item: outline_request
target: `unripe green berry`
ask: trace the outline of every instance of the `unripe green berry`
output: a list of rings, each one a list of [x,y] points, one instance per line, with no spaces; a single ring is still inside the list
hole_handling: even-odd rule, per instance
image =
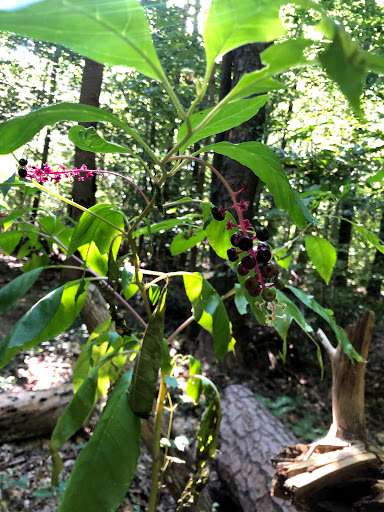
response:
[[[276,296],[276,292],[273,288],[269,287],[270,288],[264,288],[261,295],[262,295],[263,300],[267,302],[271,302],[275,300]]]
[[[274,280],[275,287],[279,290],[281,290],[285,288],[286,287],[286,283],[284,279],[280,276],[277,276]]]

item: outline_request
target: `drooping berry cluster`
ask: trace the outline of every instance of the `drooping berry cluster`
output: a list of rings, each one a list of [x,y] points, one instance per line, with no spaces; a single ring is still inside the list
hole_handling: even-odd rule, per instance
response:
[[[222,207],[213,207],[211,213],[215,220],[219,221],[223,221],[225,217],[225,211],[231,208],[235,209],[239,218],[239,225],[234,224],[231,220],[227,222],[227,229],[238,228],[242,230],[231,235],[230,240],[232,247],[228,248],[227,253],[228,258],[233,264],[241,258],[236,268],[237,272],[240,276],[248,276],[244,281],[244,286],[251,297],[257,297],[261,295],[262,303],[257,302],[257,306],[261,307],[265,304],[270,313],[266,318],[268,326],[279,318],[285,319],[285,315],[279,317],[276,313],[277,305],[284,311],[286,304],[276,304],[277,295],[276,289],[282,290],[285,286],[285,282],[280,275],[280,269],[278,265],[272,258],[272,253],[270,247],[267,242],[270,236],[267,227],[260,226],[255,233],[251,224],[247,219],[243,219],[242,213],[248,208],[249,203],[244,201],[237,202],[236,195],[245,190],[245,185],[239,191],[233,193],[234,200],[234,206],[225,209]],[[249,231],[253,231],[254,236],[249,235]],[[255,240],[257,240],[257,245],[253,245]]]

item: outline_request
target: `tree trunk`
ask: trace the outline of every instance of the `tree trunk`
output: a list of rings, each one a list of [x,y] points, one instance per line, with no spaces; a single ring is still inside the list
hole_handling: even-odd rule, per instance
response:
[[[80,97],[80,103],[96,107],[99,107],[99,98],[101,90],[103,71],[103,65],[88,58],[85,58]],[[72,197],[74,201],[87,208],[93,206],[96,202],[95,198],[96,188],[96,177],[79,181],[76,177],[73,183],[72,192]],[[79,168],[84,164],[89,169],[96,169],[96,160],[95,153],[82,150],[76,147],[75,150],[75,167]],[[80,218],[82,211],[71,206],[70,211],[70,216],[76,221]],[[78,123],[85,128],[96,125],[97,123]]]
[[[352,231],[352,224],[347,221],[352,221],[352,211],[349,209],[344,209],[343,214],[344,218],[340,220],[339,228],[338,243],[337,260],[339,263],[338,273],[335,279],[335,287],[346,287],[347,285],[348,268],[349,260],[349,250],[351,241]]]
[[[219,97],[220,101],[238,82],[244,74],[257,70],[262,68],[260,56],[261,52],[268,47],[270,43],[256,43],[243,46],[236,49],[224,56],[222,63]],[[254,212],[253,204],[258,182],[257,176],[247,168],[234,160],[222,155],[215,155],[213,164],[220,172],[234,190],[240,189],[242,183],[246,182],[248,191],[241,195],[241,199],[250,201],[249,211],[245,212],[245,217],[252,219]],[[257,114],[245,123],[226,132],[217,135],[216,142],[227,141],[234,143],[240,143],[250,141],[261,141],[263,137],[266,114],[265,108],[261,108]],[[229,206],[231,200],[226,189],[217,177],[212,176],[212,202],[217,205]]]
[[[371,278],[367,288],[367,295],[375,299],[379,299],[381,291],[381,286],[384,273],[384,254],[377,250],[372,264],[371,271]],[[384,238],[384,211],[381,217],[379,237],[382,241]]]

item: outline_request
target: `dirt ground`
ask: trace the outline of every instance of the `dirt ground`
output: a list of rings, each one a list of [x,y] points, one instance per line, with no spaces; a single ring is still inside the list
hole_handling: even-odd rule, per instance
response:
[[[279,356],[281,341],[272,329],[253,326],[248,340],[249,360],[248,368],[238,367],[229,361],[220,366],[206,366],[219,389],[225,387],[229,382],[245,384],[253,390],[295,433],[302,441],[310,441],[324,434],[331,422],[330,381],[330,369],[326,362],[325,375],[322,381],[314,349],[294,329],[290,336],[288,360],[284,366]],[[61,451],[64,467],[59,488],[52,489],[50,481],[51,464],[48,455],[49,438],[27,440],[3,444],[0,448],[0,512],[50,512],[56,510],[65,481],[69,475],[77,455],[92,434],[92,426],[79,432]],[[32,350],[19,354],[0,374],[0,393],[18,392],[23,389],[32,390],[47,389],[70,381],[73,367],[80,350],[89,335],[79,319],[67,333]],[[384,398],[382,394],[384,387],[384,332],[378,327],[374,333],[367,370],[366,387],[367,425],[371,440],[376,444],[384,446],[384,433],[381,420],[384,416]],[[58,285],[60,276],[53,271],[46,271],[39,279],[33,289],[9,312],[1,317],[0,328],[0,339],[8,332],[19,318],[40,298]],[[149,493],[151,458],[143,446],[137,473],[126,500],[119,509],[120,512],[139,512],[145,509]],[[20,265],[15,258],[0,256],[0,288],[20,273]],[[158,511],[162,512],[175,510],[174,502],[167,492],[163,492]],[[189,351],[192,342],[184,338],[183,343]],[[192,339],[194,333],[189,332]]]

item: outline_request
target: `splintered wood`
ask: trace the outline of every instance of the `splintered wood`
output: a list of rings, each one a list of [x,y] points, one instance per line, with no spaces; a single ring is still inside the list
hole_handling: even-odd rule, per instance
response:
[[[372,483],[380,477],[380,468],[384,461],[384,454],[371,449],[367,449],[363,443],[357,443],[352,445],[342,446],[327,446],[323,445],[316,448],[311,457],[305,460],[305,455],[311,446],[301,445],[290,447],[272,461],[276,469],[272,492],[275,497],[291,500],[298,510],[311,511],[340,510],[336,507],[344,504],[347,508],[341,510],[384,510],[384,492],[381,496],[380,501],[373,502],[379,507],[381,502],[383,508],[356,508],[363,497],[369,494]]]

